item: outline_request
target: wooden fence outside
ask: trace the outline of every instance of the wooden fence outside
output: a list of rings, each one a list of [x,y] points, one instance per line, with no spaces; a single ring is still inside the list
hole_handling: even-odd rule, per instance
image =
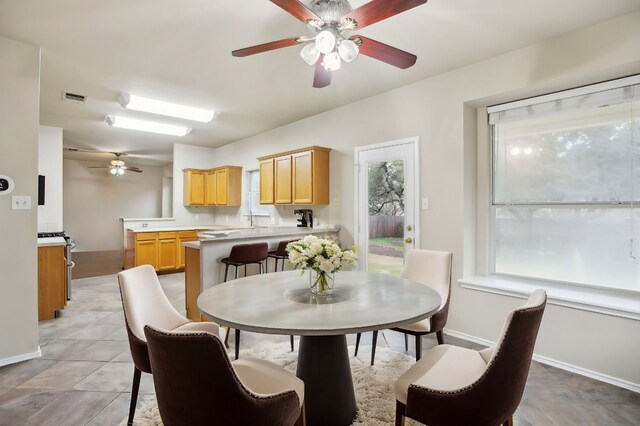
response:
[[[403,236],[404,216],[376,215],[374,216],[369,216],[369,238],[402,238]]]

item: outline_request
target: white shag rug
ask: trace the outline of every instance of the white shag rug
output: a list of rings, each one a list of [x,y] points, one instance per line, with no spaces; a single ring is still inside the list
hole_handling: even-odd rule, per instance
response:
[[[385,348],[376,348],[375,366],[370,366],[370,347],[361,347],[358,357],[353,357],[355,346],[349,346],[350,361],[358,411],[357,417],[353,424],[355,426],[385,426],[394,424],[395,416],[395,399],[393,387],[396,379],[410,367],[415,361],[413,357]],[[297,361],[297,352],[291,352],[289,343],[262,343],[249,350],[241,350],[240,358],[250,356],[270,360],[295,373]],[[156,401],[152,400],[137,409],[134,421],[134,426],[158,426],[162,425]],[[406,418],[405,426],[420,425]],[[120,425],[126,426],[126,418]]]

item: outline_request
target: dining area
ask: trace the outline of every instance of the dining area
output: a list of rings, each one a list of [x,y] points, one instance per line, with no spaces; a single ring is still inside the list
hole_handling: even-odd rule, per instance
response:
[[[479,351],[446,344],[443,335],[450,303],[452,256],[450,252],[412,249],[407,252],[401,276],[341,268],[356,261],[355,253],[340,248],[336,241],[309,235],[299,240],[285,241],[289,270],[270,271],[268,266],[259,268],[260,273],[231,279],[204,290],[196,299],[202,321],[192,321],[180,315],[167,301],[153,269],[141,266],[118,274],[130,346],[135,365],[128,424],[134,424],[140,373],[152,373],[159,414],[164,424],[227,424],[336,425],[363,424],[362,397],[355,394],[362,378],[352,375],[361,336],[372,334],[371,365],[362,365],[355,374],[379,372],[374,365],[377,335],[381,330],[393,330],[404,334],[405,352],[412,355],[386,386],[385,403],[395,402],[395,425],[402,425],[408,418],[428,425],[448,424],[511,424],[524,390],[537,333],[546,303],[546,294],[541,290],[534,292],[526,304],[506,314],[505,328],[496,346]],[[282,365],[269,357],[241,350],[241,333],[291,337],[289,362]],[[424,352],[421,339],[429,334],[437,338],[438,345]],[[355,350],[346,343],[357,335]],[[324,261],[334,260],[331,267],[319,261],[319,253]],[[409,347],[408,335],[415,336],[415,343]],[[235,336],[233,347],[228,343],[230,334]]]

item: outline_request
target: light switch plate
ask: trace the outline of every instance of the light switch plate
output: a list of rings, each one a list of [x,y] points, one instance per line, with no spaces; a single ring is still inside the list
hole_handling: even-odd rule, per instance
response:
[[[12,196],[12,210],[30,210],[31,208],[31,196]]]
[[[424,210],[428,210],[429,208],[429,199],[427,198],[422,198],[421,203],[421,208]]]

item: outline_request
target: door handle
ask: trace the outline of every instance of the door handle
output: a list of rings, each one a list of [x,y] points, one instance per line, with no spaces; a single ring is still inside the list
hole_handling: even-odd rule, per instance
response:
[[[409,237],[405,239],[405,243],[409,243],[409,244],[413,243],[413,239],[410,237]]]

